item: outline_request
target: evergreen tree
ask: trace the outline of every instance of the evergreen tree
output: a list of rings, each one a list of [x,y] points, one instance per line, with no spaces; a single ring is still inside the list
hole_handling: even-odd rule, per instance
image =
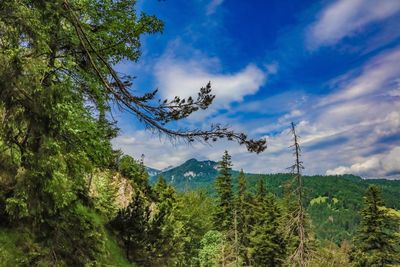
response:
[[[219,174],[216,180],[216,191],[218,196],[217,203],[216,212],[214,215],[214,221],[216,229],[227,232],[232,229],[233,223],[233,215],[234,207],[232,185],[231,168],[232,166],[231,161],[231,157],[226,150],[219,164]]]
[[[151,261],[154,265],[166,266],[174,258],[175,258],[179,248],[177,241],[180,237],[175,235],[175,228],[178,222],[173,210],[177,207],[176,193],[172,186],[168,185],[163,177],[160,176],[153,188],[155,196],[155,201],[149,228],[149,244],[152,256]]]
[[[236,221],[237,227],[236,227],[238,239],[237,242],[237,252],[244,262],[248,264],[248,260],[247,249],[249,244],[250,224],[250,217],[249,219],[250,214],[249,209],[250,211],[249,201],[250,203],[250,197],[247,192],[246,177],[242,169],[238,177],[238,186],[237,193],[235,201],[235,205]]]
[[[393,229],[390,229],[390,224],[389,219],[384,208],[384,203],[380,195],[378,187],[374,186],[369,186],[368,190],[366,191],[364,208],[361,212],[361,223],[359,232],[355,239],[355,250],[352,255],[352,260],[356,266],[387,266],[391,264],[399,263],[399,252],[396,247],[399,245],[395,243],[396,237],[393,233]]]
[[[150,221],[150,210],[142,196],[136,194],[132,199],[131,203],[125,208],[120,210],[115,218],[109,223],[117,232],[121,240],[123,241],[127,259],[133,261],[139,264],[144,265],[148,264],[149,256],[148,249],[149,251],[149,237],[148,233],[150,228],[149,219]]]
[[[267,194],[265,188],[264,179],[259,180],[254,211],[255,213],[256,222],[250,235],[250,251],[252,264],[256,266],[282,266],[286,256],[286,245],[282,229],[281,221],[282,213],[276,202],[275,197],[271,194]]]

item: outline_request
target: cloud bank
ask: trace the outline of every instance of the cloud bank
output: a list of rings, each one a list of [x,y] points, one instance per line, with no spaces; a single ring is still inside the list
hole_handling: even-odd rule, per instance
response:
[[[397,13],[400,9],[400,1],[396,0],[338,0],[324,9],[319,16],[318,20],[311,26],[308,32],[308,41],[311,48],[317,48],[321,46],[325,46],[334,45],[344,38],[351,36],[361,31],[366,26],[370,24],[387,18]]]
[[[266,83],[267,73],[253,64],[249,64],[242,69],[235,73],[224,73],[218,72],[218,59],[205,57],[182,60],[176,58],[170,55],[166,55],[155,65],[155,75],[158,87],[163,89],[161,93],[163,97],[172,99],[176,96],[185,97],[196,96],[200,88],[205,86],[210,80],[212,87],[212,93],[216,95],[216,99],[212,106],[212,109],[223,108],[227,108],[231,102],[241,102],[245,96],[254,94]]]

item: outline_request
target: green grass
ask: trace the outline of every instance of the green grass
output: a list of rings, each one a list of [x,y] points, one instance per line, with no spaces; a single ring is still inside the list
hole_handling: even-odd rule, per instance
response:
[[[106,236],[105,249],[105,254],[100,260],[101,266],[114,267],[130,267],[135,266],[135,265],[129,262],[126,258],[124,254],[124,252],[118,245],[115,237],[111,234],[107,232]]]

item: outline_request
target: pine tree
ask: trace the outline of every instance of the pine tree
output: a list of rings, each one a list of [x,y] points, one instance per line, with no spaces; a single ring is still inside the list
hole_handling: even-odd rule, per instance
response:
[[[238,181],[238,186],[237,193],[235,201],[236,223],[237,227],[236,226],[238,236],[237,253],[243,260],[246,264],[250,263],[248,261],[247,249],[249,245],[249,239],[248,237],[250,233],[249,216],[250,216],[249,207],[250,197],[247,192],[246,178],[244,173],[242,169],[239,174]]]
[[[231,157],[226,150],[219,165],[219,174],[216,180],[216,190],[218,197],[217,203],[216,212],[214,216],[214,221],[216,229],[227,232],[232,229],[233,223],[233,213],[234,209],[233,196],[232,184],[231,169],[232,166],[231,161]]]
[[[155,205],[152,211],[152,219],[150,220],[149,235],[149,245],[152,257],[151,262],[154,265],[166,266],[168,263],[172,258],[176,257],[176,252],[179,247],[176,243],[176,237],[174,234],[174,227],[176,226],[177,220],[174,215],[174,209],[177,204],[176,197],[176,193],[172,186],[168,185],[162,175],[160,176],[153,188],[155,201]]]
[[[358,234],[355,238],[355,250],[352,255],[352,260],[356,266],[387,266],[391,264],[399,263],[399,251],[396,251],[395,236],[390,228],[390,224],[389,219],[384,208],[384,203],[380,195],[379,189],[375,186],[370,186],[366,192],[364,208],[361,212],[361,224]]]
[[[148,238],[150,214],[150,209],[146,204],[142,196],[136,194],[132,199],[131,203],[125,208],[120,210],[115,218],[109,223],[117,232],[119,236],[123,241],[127,259],[144,265],[148,258],[148,245],[149,243]]]
[[[282,266],[286,256],[286,244],[283,235],[281,222],[282,212],[276,202],[275,197],[271,194],[267,194],[264,181],[260,179],[255,200],[254,215],[256,219],[256,223],[253,227],[250,237],[250,243],[251,261],[254,266]]]

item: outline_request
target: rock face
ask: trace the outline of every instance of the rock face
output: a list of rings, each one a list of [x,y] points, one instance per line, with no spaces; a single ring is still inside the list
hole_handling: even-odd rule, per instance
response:
[[[134,192],[133,187],[131,181],[121,175],[122,174],[117,173],[113,176],[112,180],[113,179],[112,183],[113,187],[117,189],[117,191],[115,197],[115,203],[118,209],[127,207],[132,199],[133,194]]]
[[[119,172],[103,171],[98,171],[88,178],[90,186],[89,187],[89,192],[90,196],[94,199],[98,199],[103,196],[104,197],[108,196],[108,195],[114,199],[114,205],[116,209],[124,208],[128,205],[131,200],[134,193],[134,189],[131,181],[123,176]]]

